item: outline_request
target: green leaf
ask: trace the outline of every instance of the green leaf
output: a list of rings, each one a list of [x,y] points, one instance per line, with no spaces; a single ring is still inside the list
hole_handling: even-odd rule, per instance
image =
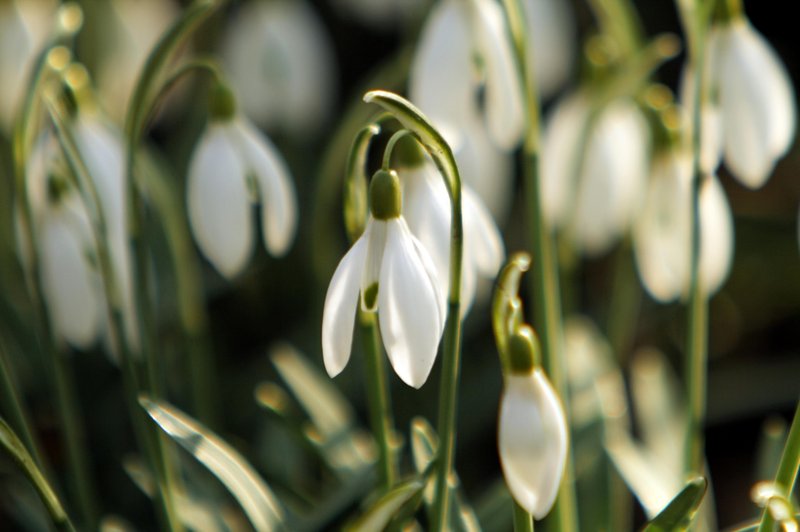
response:
[[[344,532],[378,532],[384,530],[404,505],[420,494],[425,485],[425,481],[420,478],[415,478],[399,485],[378,499],[367,511],[354,521],[344,527]]]
[[[37,493],[46,507],[54,525],[59,530],[73,531],[74,528],[59,499],[45,477],[38,468],[28,451],[14,432],[4,419],[0,418],[0,444],[21,469],[33,485]]]
[[[139,402],[159,427],[212,472],[221,481],[240,504],[257,531],[283,528],[284,513],[278,501],[268,486],[251,465],[232,447],[211,431],[189,416],[166,402],[153,400],[145,395],[140,395]]]
[[[644,532],[667,532],[679,530],[686,530],[690,524],[705,494],[708,484],[707,480],[703,477],[696,477],[688,482],[681,492],[651,521],[644,528]]]

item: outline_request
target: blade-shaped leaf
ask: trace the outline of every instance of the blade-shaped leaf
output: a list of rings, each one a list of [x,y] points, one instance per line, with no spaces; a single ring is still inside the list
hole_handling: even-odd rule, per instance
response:
[[[215,434],[198,422],[178,409],[162,401],[155,401],[143,395],[138,399],[142,406],[161,429],[204,465],[221,481],[241,505],[256,530],[263,531],[283,528],[284,513],[272,491],[249,463],[232,447]]]
[[[55,526],[59,530],[74,530],[69,518],[55,493],[44,476],[38,468],[28,451],[8,424],[0,417],[0,444],[19,466],[33,485],[42,501],[46,507]]]
[[[416,478],[399,485],[381,497],[362,515],[343,529],[347,532],[379,532],[385,529],[402,507],[416,496],[420,494],[425,484],[424,480]]]
[[[708,484],[707,480],[703,477],[696,477],[688,482],[684,488],[672,500],[653,520],[648,523],[644,529],[645,532],[653,532],[686,530],[690,524],[705,494]]]

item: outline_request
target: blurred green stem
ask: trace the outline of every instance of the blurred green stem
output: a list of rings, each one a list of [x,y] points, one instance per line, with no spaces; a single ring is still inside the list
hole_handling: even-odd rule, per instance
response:
[[[504,0],[516,56],[516,62],[522,85],[526,117],[526,128],[523,147],[524,182],[528,209],[528,227],[531,251],[533,259],[532,270],[534,282],[530,284],[531,298],[534,303],[534,325],[542,343],[543,366],[563,404],[568,420],[570,415],[566,377],[562,364],[562,338],[563,334],[557,263],[552,235],[544,220],[542,210],[539,168],[540,132],[539,101],[533,72],[525,55],[530,52],[530,43],[520,0]],[[564,531],[577,530],[578,526],[572,452],[571,446],[568,451],[566,468],[554,509],[551,513],[555,528]]]
[[[38,57],[20,114],[15,123],[12,141],[15,183],[15,209],[21,216],[20,223],[23,255],[22,265],[36,320],[36,337],[42,353],[48,358],[52,369],[51,382],[56,396],[55,405],[59,423],[67,450],[68,478],[71,499],[79,509],[82,520],[90,529],[96,528],[95,494],[90,478],[88,457],[84,443],[83,425],[78,410],[78,404],[75,394],[74,380],[66,356],[58,348],[41,286],[39,251],[32,210],[28,198],[26,177],[31,145],[38,129],[38,119],[41,114],[41,94],[43,86],[52,73],[48,65],[48,57],[52,48],[46,48]],[[65,34],[51,43],[54,47],[62,42]]]
[[[534,532],[534,525],[532,516],[515,501],[513,502],[513,514],[514,532]]]
[[[776,486],[790,499],[797,479],[800,464],[800,402],[799,400],[794,416],[790,430],[775,479]],[[757,532],[772,532],[774,528],[774,521],[767,507],[763,512],[761,522]]]
[[[388,492],[394,485],[397,475],[392,445],[393,419],[384,359],[375,314],[359,311],[359,321],[364,347],[368,404],[372,429],[379,451],[379,470],[382,487],[382,492]]]
[[[704,100],[705,80],[705,43],[707,31],[708,11],[699,0],[689,3],[679,0],[679,7],[682,7],[688,40],[690,63],[693,73],[694,90],[691,104],[692,116],[692,166],[693,170],[691,196],[691,237],[690,276],[685,373],[686,401],[688,408],[686,439],[684,449],[684,473],[695,476],[704,474],[704,446],[703,429],[706,403],[708,331],[708,296],[701,283],[699,269],[701,243],[699,203],[704,178],[701,166],[701,107]]]

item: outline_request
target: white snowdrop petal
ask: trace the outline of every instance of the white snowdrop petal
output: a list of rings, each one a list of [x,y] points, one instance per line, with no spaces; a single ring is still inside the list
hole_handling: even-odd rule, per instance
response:
[[[442,179],[432,162],[427,162],[422,166],[411,170],[403,171],[401,180],[404,184],[403,217],[412,233],[426,250],[430,257],[437,273],[436,277],[444,293],[448,291],[451,212],[449,197]]]
[[[789,147],[794,136],[796,113],[794,93],[788,73],[774,49],[759,32],[746,21],[733,22],[731,31],[736,33],[736,38],[742,47],[748,47],[740,52],[742,61],[752,65],[753,70],[758,69],[760,75],[751,81],[758,85],[765,108],[770,152],[773,157],[782,156]]]
[[[521,88],[521,81],[518,76],[505,17],[499,4],[491,0],[474,0],[475,12],[473,19],[478,48],[483,59],[486,71],[485,88],[485,111],[488,127],[492,140],[502,149],[511,150],[520,142],[524,127],[523,98]]]
[[[493,218],[479,196],[469,187],[465,185],[462,189],[462,205],[465,246],[470,248],[469,256],[467,261],[473,263],[477,269],[483,276],[491,278],[496,276],[501,266],[505,256],[504,247],[501,234]]]
[[[363,234],[342,259],[337,267],[329,285],[324,304],[322,324],[322,343],[323,359],[326,370],[331,377],[338,375],[346,365],[349,359],[351,352],[354,323],[359,294],[361,280],[367,252],[367,239]]]
[[[247,116],[268,129],[279,127],[299,136],[312,134],[329,115],[336,92],[335,60],[327,31],[312,6],[302,0],[278,0],[267,2],[251,2],[244,5],[234,16],[222,42],[221,51],[224,65],[230,76]]]
[[[48,309],[55,328],[69,343],[78,348],[84,349],[90,347],[97,337],[102,315],[99,282],[96,272],[90,269],[87,254],[87,245],[88,228],[77,219],[63,212],[51,214],[42,224],[40,236],[42,288],[48,304]]]
[[[363,234],[361,238],[365,240],[366,246],[365,262],[360,281],[360,288],[361,294],[360,303],[363,311],[375,311],[377,308],[378,300],[367,302],[365,297],[373,285],[378,285],[378,291],[380,292],[382,288],[379,283],[381,278],[381,269],[384,258],[387,236],[387,223],[384,221],[376,220],[370,217]]]
[[[548,98],[564,84],[572,69],[574,61],[576,37],[569,3],[558,0],[526,0],[522,2],[527,26],[529,30],[529,49],[527,55],[529,67],[533,69],[535,79],[539,92],[543,98]]]
[[[545,517],[554,503],[563,474],[566,461],[567,443],[567,429],[562,406],[552,387],[540,370],[534,370],[530,375],[511,375],[507,377],[500,407],[498,438],[499,453],[506,483],[514,499],[537,519]]]
[[[701,188],[700,195],[701,247],[700,265],[701,285],[706,293],[713,294],[718,290],[727,278],[730,271],[733,256],[734,240],[733,219],[729,203],[721,185],[716,177],[712,176],[706,178]]]
[[[513,159],[511,153],[500,149],[493,143],[476,113],[463,124],[461,145],[454,152],[463,183],[471,186],[482,199],[497,220],[506,220],[511,206],[514,181],[514,176],[512,168]]]
[[[235,122],[247,170],[255,176],[258,182],[262,201],[262,231],[266,247],[273,256],[279,257],[286,253],[294,238],[297,222],[297,206],[294,190],[288,169],[278,151],[268,138],[243,118]]]
[[[391,363],[398,376],[408,385],[418,388],[424,384],[434,363],[442,330],[440,306],[436,284],[432,282],[430,276],[420,255],[424,248],[415,245],[408,229],[399,218],[387,222],[388,232],[380,277],[379,304],[379,321],[384,345]]]
[[[471,31],[465,3],[460,0],[445,0],[435,4],[431,9],[417,45],[409,77],[409,97],[431,120],[455,150],[460,146],[462,138],[461,129],[464,113],[476,107],[474,91],[475,81],[473,76]]]
[[[447,298],[449,289],[449,285],[443,282],[433,260],[425,247],[406,227],[403,231],[407,232],[413,243],[415,252],[420,259],[424,268],[425,273],[430,284],[436,288],[436,308],[439,325],[439,334],[441,335],[445,327],[447,308]],[[401,219],[399,224],[405,224],[405,221]],[[449,278],[449,270],[448,274],[445,278]]]
[[[582,158],[579,152],[582,137],[589,118],[589,106],[584,94],[574,93],[561,99],[547,118],[543,132],[540,173],[543,217],[551,227],[560,227],[565,223],[573,200]]]
[[[195,150],[189,166],[187,189],[188,214],[191,227],[200,248],[209,260],[221,274],[231,279],[243,269],[253,250],[253,235],[251,205],[246,182],[246,171],[232,143],[231,134],[227,125],[210,124]]]
[[[634,226],[633,237],[633,247],[639,276],[648,292],[658,301],[667,302],[674,300],[682,293],[688,277],[689,257],[690,246],[688,245],[689,233],[690,200],[688,184],[691,178],[691,160],[682,154],[667,153],[657,158],[654,162],[644,206]]]
[[[97,117],[80,114],[76,122],[74,130],[79,149],[92,179],[95,184],[107,226],[112,231],[125,228],[125,195],[124,154],[121,137],[117,132],[112,130]]]

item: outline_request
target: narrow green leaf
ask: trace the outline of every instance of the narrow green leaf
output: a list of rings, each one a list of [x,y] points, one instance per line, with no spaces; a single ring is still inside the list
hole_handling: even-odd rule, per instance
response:
[[[0,418],[0,444],[19,466],[31,482],[48,511],[55,527],[59,530],[73,531],[74,528],[57,496],[42,473],[37,467],[28,451],[14,432],[4,419]]]
[[[668,505],[651,521],[644,528],[644,532],[668,532],[682,530],[686,530],[690,524],[705,494],[708,484],[707,480],[703,477],[696,477],[688,482],[681,492],[676,495]]]
[[[145,395],[140,395],[139,402],[159,427],[212,472],[226,487],[238,501],[256,530],[264,531],[282,528],[284,517],[282,508],[271,490],[250,464],[232,447],[211,431],[189,416],[166,402],[153,400]]]
[[[420,494],[425,484],[424,480],[415,478],[397,486],[377,500],[367,511],[354,521],[344,527],[344,532],[379,532],[385,529],[402,507],[416,496]]]

